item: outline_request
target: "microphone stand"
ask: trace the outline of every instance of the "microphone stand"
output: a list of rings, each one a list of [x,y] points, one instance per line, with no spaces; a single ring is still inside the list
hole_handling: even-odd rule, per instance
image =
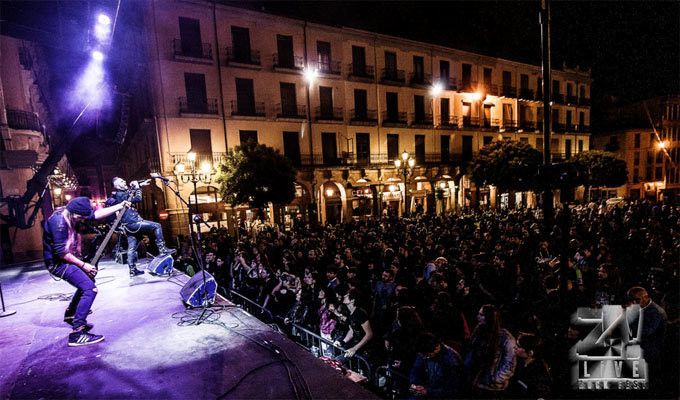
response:
[[[2,287],[0,283],[0,300],[2,307],[2,312],[0,312],[0,318],[10,316],[16,313],[16,310],[6,310],[4,301],[4,297],[2,293]]]
[[[192,325],[200,325],[210,314],[206,315],[209,307],[207,300],[207,290],[205,268],[203,264],[202,254],[200,250],[201,239],[200,232],[201,223],[205,224],[206,227],[211,228],[197,213],[192,216],[190,222],[189,220],[190,240],[191,246],[196,258],[197,263],[201,271],[203,283],[202,290],[203,307],[200,316],[193,321]],[[169,179],[157,178],[160,179],[167,188],[174,193],[177,198],[186,206],[189,211],[191,210],[190,204],[183,198],[178,189],[172,187]],[[194,238],[194,234],[196,234],[196,240],[199,245],[197,248]],[[194,222],[196,225],[196,232],[194,232]]]

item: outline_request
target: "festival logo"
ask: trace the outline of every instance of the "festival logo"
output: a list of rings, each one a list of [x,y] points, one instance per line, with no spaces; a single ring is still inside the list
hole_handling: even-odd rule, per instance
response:
[[[640,319],[641,311],[639,305],[632,305],[625,308],[619,305],[605,305],[598,309],[584,308],[579,308],[573,317],[573,322],[586,328],[590,328],[590,332],[579,340],[571,349],[571,358],[573,362],[572,382],[576,390],[643,390],[648,388],[647,364],[644,359],[639,342],[642,324]]]

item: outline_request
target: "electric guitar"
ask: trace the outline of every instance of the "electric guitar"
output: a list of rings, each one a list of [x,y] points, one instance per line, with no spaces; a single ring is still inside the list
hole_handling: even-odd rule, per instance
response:
[[[88,262],[92,265],[98,270],[98,264],[103,254],[104,250],[108,244],[114,232],[118,227],[125,213],[131,206],[126,205],[119,212],[116,219],[111,226],[109,230],[103,240],[100,244],[93,258]],[[135,189],[131,189],[129,193],[127,200],[127,202],[131,202],[134,196]],[[145,180],[140,183],[140,186],[142,186],[150,180]]]

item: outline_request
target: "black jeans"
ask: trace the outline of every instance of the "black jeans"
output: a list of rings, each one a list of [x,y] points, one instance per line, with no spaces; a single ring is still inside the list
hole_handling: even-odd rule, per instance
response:
[[[78,329],[86,324],[86,319],[97,293],[94,281],[81,269],[75,265],[63,263],[49,268],[50,272],[54,275],[61,278],[73,286],[77,288],[65,313],[65,317],[73,316],[73,328]]]
[[[164,240],[161,225],[156,222],[144,220],[126,225],[128,248],[127,250],[128,264],[131,267],[135,266],[137,261],[137,255],[138,235],[153,233],[157,246],[164,245]]]

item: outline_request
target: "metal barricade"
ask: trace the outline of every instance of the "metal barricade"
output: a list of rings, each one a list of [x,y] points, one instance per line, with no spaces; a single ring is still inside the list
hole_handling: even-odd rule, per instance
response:
[[[276,320],[273,314],[267,309],[258,303],[235,291],[231,289],[230,293],[232,302],[241,307],[241,308],[257,318],[262,320],[267,323],[273,322]]]
[[[400,372],[389,366],[381,366],[376,369],[373,383],[375,388],[388,398],[393,399],[397,399],[409,397],[410,377]]]

